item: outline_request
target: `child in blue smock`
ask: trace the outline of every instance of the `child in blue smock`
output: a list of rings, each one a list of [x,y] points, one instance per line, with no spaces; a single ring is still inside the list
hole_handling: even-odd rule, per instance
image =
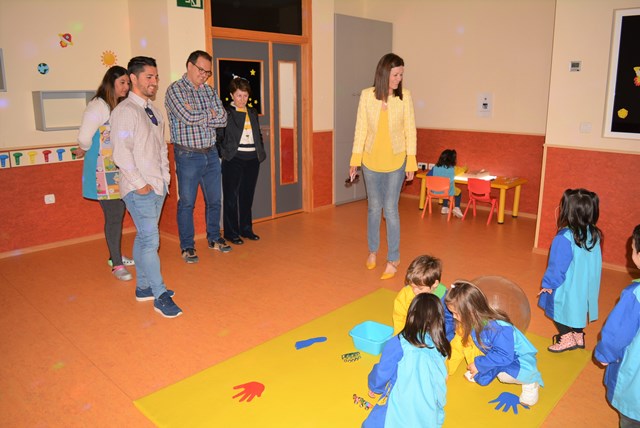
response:
[[[445,149],[441,154],[436,164],[426,175],[432,176],[445,177],[450,179],[450,187],[449,196],[454,196],[455,207],[453,209],[452,214],[458,218],[462,218],[464,213],[460,210],[461,196],[461,189],[456,187],[454,181],[456,175],[462,174],[465,170],[465,168],[457,167],[457,152],[453,149]],[[444,198],[441,213],[444,214],[448,214],[450,209],[448,200]]]
[[[502,382],[522,385],[522,392],[519,398],[521,404],[532,406],[538,402],[539,386],[543,386],[541,375],[537,368],[536,349],[526,337],[513,325],[505,313],[490,306],[484,293],[474,284],[464,281],[456,281],[450,288],[445,298],[445,302],[457,323],[457,334],[460,334],[463,346],[470,350],[470,340],[479,350],[470,363],[467,355],[468,367],[467,379],[484,387],[497,378]]]
[[[594,353],[595,359],[606,367],[604,382],[607,389],[607,398],[610,404],[620,413],[620,427],[640,427],[640,279],[636,279],[624,289],[618,302],[609,315],[602,329],[600,342],[596,346]],[[640,269],[640,224],[634,228],[632,239],[632,259],[635,265]]]
[[[585,347],[583,330],[588,321],[592,322],[598,318],[598,300],[601,276],[602,260],[600,243],[601,239],[601,230],[596,226],[599,216],[599,197],[593,192],[581,189],[566,189],[561,200],[557,217],[558,232],[551,245],[547,270],[543,276],[538,305],[544,309],[546,315],[553,320],[559,332],[553,339],[553,344],[547,348],[551,352],[557,353]]]
[[[422,293],[415,296],[409,307],[404,329],[385,344],[379,363],[374,366],[368,377],[369,396],[373,398],[378,394],[383,394],[363,424],[362,428],[385,427],[410,427],[414,428],[427,427],[440,427],[444,421],[444,407],[446,403],[446,386],[447,372],[444,361],[450,354],[450,346],[445,333],[444,309],[440,300],[436,295],[429,293]]]

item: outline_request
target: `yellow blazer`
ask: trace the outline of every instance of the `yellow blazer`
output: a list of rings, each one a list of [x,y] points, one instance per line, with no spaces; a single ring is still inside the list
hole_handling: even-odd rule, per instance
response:
[[[417,144],[415,118],[411,94],[407,89],[403,89],[403,99],[393,96],[388,96],[388,107],[389,129],[393,154],[404,152],[409,156],[416,156]],[[365,151],[370,154],[375,139],[379,117],[382,106],[382,101],[375,98],[374,88],[370,87],[361,92],[357,115],[356,125],[352,153],[361,155]]]

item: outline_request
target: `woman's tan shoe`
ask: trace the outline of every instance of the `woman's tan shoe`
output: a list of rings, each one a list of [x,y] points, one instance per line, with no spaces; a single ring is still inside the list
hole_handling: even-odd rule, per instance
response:
[[[399,264],[399,260],[393,262],[388,260],[387,265],[385,271],[382,275],[380,279],[383,280],[394,278],[397,272],[397,268]]]
[[[376,253],[369,253],[369,255],[366,262],[366,268],[369,270],[371,270],[375,268],[376,266]]]

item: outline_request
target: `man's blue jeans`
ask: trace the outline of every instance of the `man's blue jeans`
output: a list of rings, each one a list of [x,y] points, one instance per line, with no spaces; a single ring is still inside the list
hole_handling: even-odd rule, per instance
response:
[[[205,216],[207,237],[208,241],[220,239],[221,200],[222,196],[221,183],[221,167],[218,151],[214,148],[206,153],[200,153],[185,150],[174,144],[174,150],[178,183],[178,191],[177,220],[181,249],[195,248],[194,233],[194,208],[199,185],[202,190],[205,202]]]
[[[380,228],[382,209],[384,212],[386,226],[388,250],[387,255],[387,261],[398,261],[400,257],[399,249],[400,239],[400,222],[398,208],[399,197],[405,177],[405,164],[400,169],[390,172],[375,172],[363,165],[362,167],[368,198],[368,213],[367,232],[369,252],[377,252],[380,245]]]
[[[160,261],[158,253],[159,243],[159,233],[158,224],[166,194],[160,196],[153,192],[141,195],[133,191],[125,195],[123,199],[137,229],[137,233],[134,241],[133,254],[136,268],[137,280],[137,288],[146,289],[150,287],[156,299],[166,291],[160,268]]]

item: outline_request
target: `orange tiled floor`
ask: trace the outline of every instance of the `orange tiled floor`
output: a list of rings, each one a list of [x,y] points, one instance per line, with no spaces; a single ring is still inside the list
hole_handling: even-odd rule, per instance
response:
[[[258,224],[254,229],[264,239],[235,247],[229,255],[209,250],[203,238],[197,242],[201,263],[188,265],[180,258],[177,240],[163,235],[160,254],[165,281],[176,293],[175,300],[185,312],[181,318],[168,320],[155,313],[150,302],[135,302],[133,282],[117,282],[108,271],[105,243],[99,240],[0,260],[0,289],[6,305],[0,316],[2,366],[0,370],[0,427],[102,427],[113,426],[144,427],[153,425],[133,406],[133,400],[171,384],[352,301],[380,287],[398,290],[403,284],[402,274],[389,281],[379,281],[384,265],[370,272],[364,268],[366,253],[366,202],[360,202]],[[486,211],[463,222],[434,213],[421,221],[415,198],[400,199],[402,223],[401,273],[415,255],[430,252],[444,261],[443,282],[489,274],[506,276],[519,284],[528,295],[532,308],[531,332],[550,337],[555,332],[551,322],[535,307],[535,298],[546,263],[546,256],[532,254],[535,220],[506,218],[505,224],[485,226]],[[544,423],[544,427],[609,427],[617,425],[617,414],[606,404],[601,370],[590,363]],[[587,347],[592,349],[603,321],[631,277],[628,273],[604,270],[600,302],[601,320],[587,327]],[[124,253],[130,255],[133,235],[124,236]],[[379,259],[384,260],[384,247]]]

